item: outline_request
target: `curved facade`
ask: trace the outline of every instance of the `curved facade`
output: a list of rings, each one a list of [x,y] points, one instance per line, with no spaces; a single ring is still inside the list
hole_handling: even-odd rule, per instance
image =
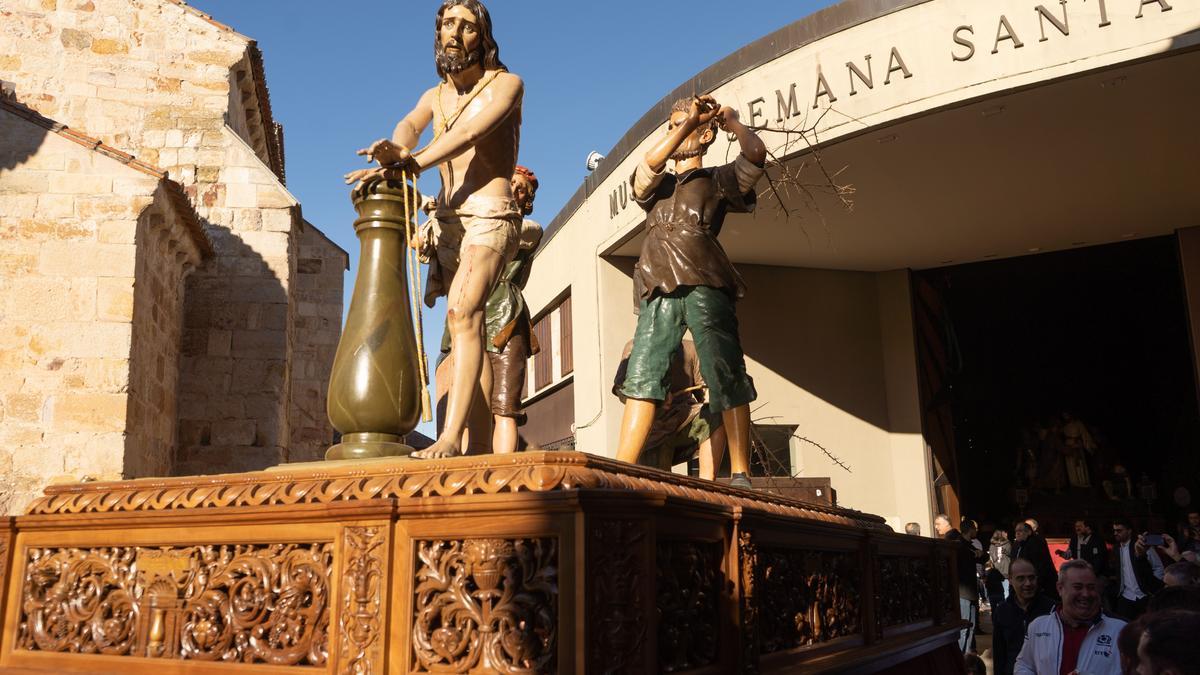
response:
[[[771,172],[777,187],[763,187],[756,214],[728,217],[720,239],[751,287],[738,309],[749,367],[760,392],[754,417],[771,425],[796,428],[789,459],[793,473],[830,477],[841,504],[883,515],[897,529],[910,520],[928,527],[934,510],[950,508],[931,486],[952,458],[939,463],[927,413],[923,415],[912,271],[1177,233],[1184,254],[1187,228],[1200,224],[1195,158],[1200,149],[1191,118],[1200,103],[1194,84],[1200,76],[1200,6],[1171,0],[1062,0],[1058,2],[931,0],[922,2],[844,1],[746,46],[672,91],[634,125],[551,224],[525,293],[533,309],[550,318],[542,327],[552,346],[530,388],[531,442],[550,443],[569,429],[577,449],[608,455],[615,449],[622,406],[609,390],[622,348],[633,332],[631,268],[640,246],[644,215],[628,196],[626,180],[647,148],[665,129],[666,110],[678,96],[708,93],[740,110],[743,121],[763,128],[762,137],[781,166]],[[825,172],[855,189],[853,210],[827,194]],[[717,139],[706,160],[711,165],[732,156],[726,139]],[[800,182],[778,181],[784,171],[800,176]]]

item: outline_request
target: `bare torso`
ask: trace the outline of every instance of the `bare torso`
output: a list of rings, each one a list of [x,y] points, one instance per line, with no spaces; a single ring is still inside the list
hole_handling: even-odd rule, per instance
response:
[[[456,209],[471,195],[499,197],[511,197],[511,178],[516,164],[519,145],[521,114],[520,102],[518,99],[503,120],[459,155],[439,166],[443,189],[437,202]],[[452,84],[444,83],[428,92],[433,101],[433,122],[435,129],[441,129],[448,121],[452,128],[468,124],[490,106],[494,105],[502,94],[501,89],[512,84],[504,80],[515,77],[502,72],[471,97],[473,92],[459,93]],[[463,112],[455,119],[455,112],[466,102]]]

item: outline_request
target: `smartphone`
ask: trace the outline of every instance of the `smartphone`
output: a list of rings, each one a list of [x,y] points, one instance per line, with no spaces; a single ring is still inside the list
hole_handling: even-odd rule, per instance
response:
[[[1161,546],[1166,545],[1162,534],[1152,534],[1148,533],[1144,535],[1143,539],[1146,546]]]

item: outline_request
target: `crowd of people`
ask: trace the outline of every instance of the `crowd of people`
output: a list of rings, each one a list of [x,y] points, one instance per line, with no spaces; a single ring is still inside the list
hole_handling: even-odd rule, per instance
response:
[[[1075,674],[1200,675],[1200,510],[1191,510],[1175,536],[1137,531],[1129,519],[1113,519],[1111,545],[1083,519],[1077,520],[1068,548],[1054,553],[1065,560],[1056,571],[1050,548],[1033,518],[1015,524],[1011,540],[1004,529],[994,530],[986,548],[978,538],[978,526],[967,518],[955,529],[946,515],[940,513],[933,522],[938,536],[956,542],[961,616],[967,626],[960,632],[959,645],[966,657],[968,672],[982,672],[983,663],[975,651],[981,603],[992,611],[992,672],[998,675],[1070,675]]]

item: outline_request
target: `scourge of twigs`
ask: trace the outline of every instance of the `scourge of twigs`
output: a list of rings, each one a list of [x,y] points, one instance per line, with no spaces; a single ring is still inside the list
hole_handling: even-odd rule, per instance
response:
[[[772,194],[786,219],[790,219],[794,212],[787,205],[789,200],[802,202],[805,207],[816,214],[824,227],[826,221],[817,201],[819,194],[833,197],[841,207],[849,211],[853,209],[855,189],[853,185],[841,181],[840,177],[847,167],[831,171],[824,163],[819,146],[818,128],[824,118],[833,108],[825,108],[810,125],[809,116],[805,115],[792,127],[775,128],[764,126],[746,125],[750,129],[756,132],[784,134],[785,138],[783,145],[773,152],[768,148],[767,174],[767,186],[758,196],[762,198]],[[789,167],[780,159],[806,149],[806,157],[796,167]],[[810,165],[817,174],[816,178],[810,177]]]
[[[770,476],[779,475],[776,470],[781,468],[784,474],[789,474],[788,467],[781,466],[775,458],[775,454],[771,450],[756,429],[756,425],[779,419],[773,416],[762,418],[754,418],[751,425],[752,443],[752,451],[759,462]],[[851,469],[847,464],[825,447],[817,442],[793,432],[790,437],[810,444],[822,451],[831,462],[848,472],[852,473]]]

